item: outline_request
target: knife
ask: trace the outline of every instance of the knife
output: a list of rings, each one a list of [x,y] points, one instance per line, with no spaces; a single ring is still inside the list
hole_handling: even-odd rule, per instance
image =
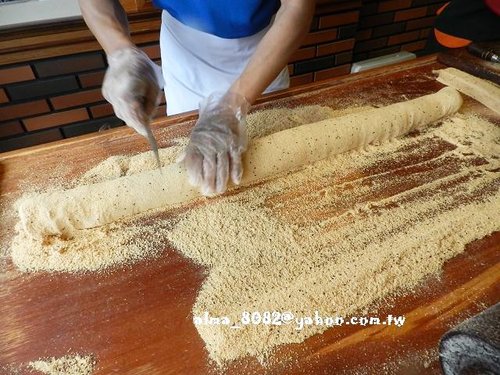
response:
[[[149,115],[149,119],[148,117],[147,123],[142,123],[142,126],[145,130],[145,136],[148,141],[151,148],[153,152],[156,162],[157,166],[161,173],[161,164],[159,156],[158,145],[156,140],[151,130],[150,124],[154,113]],[[146,101],[146,97],[142,97],[139,99],[143,106],[145,106]]]
[[[146,132],[146,137],[153,152],[156,162],[158,168],[161,172],[161,164],[159,156],[158,145],[156,140],[151,130],[150,126],[145,126]]]

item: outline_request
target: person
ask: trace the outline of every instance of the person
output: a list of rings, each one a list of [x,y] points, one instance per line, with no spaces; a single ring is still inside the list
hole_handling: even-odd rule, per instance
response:
[[[500,0],[453,0],[446,3],[436,11],[437,15],[433,31],[429,36],[426,48],[424,53],[432,53],[441,51],[450,48],[460,48],[465,47],[474,42],[481,42],[498,41],[500,38]]]
[[[287,62],[308,30],[314,9],[314,0],[155,0],[155,5],[163,9],[160,41],[162,70],[131,42],[126,13],[118,0],[78,0],[85,21],[106,53],[109,65],[104,78],[102,90],[104,96],[112,105],[116,115],[144,136],[151,117],[157,107],[164,84],[168,115],[196,109],[199,103],[199,116],[181,161],[185,165],[190,183],[200,188],[201,194],[208,195],[225,192],[229,178],[238,185],[243,174],[241,157],[247,146],[245,118],[249,108],[261,93],[287,88],[289,84]]]

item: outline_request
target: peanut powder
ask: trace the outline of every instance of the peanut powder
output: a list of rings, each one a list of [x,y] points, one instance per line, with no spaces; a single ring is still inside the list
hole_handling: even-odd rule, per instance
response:
[[[166,217],[160,209],[134,219],[82,231],[70,242],[54,236],[41,242],[19,236],[13,241],[12,254],[15,264],[23,271],[94,271],[157,254],[166,241],[183,254],[210,270],[192,310],[195,317],[206,312],[215,317],[225,316],[235,323],[244,311],[288,311],[299,317],[317,311],[322,314],[347,316],[363,310],[386,297],[418,287],[428,276],[438,274],[445,262],[463,251],[467,244],[500,229],[500,171],[500,130],[493,123],[471,115],[459,114],[417,134],[361,150],[340,154],[307,166],[302,170],[286,174],[215,199],[203,200],[189,210],[180,209]],[[235,330],[225,325],[196,325],[211,357],[219,366],[249,354],[265,360],[277,345],[300,342],[327,329],[323,326],[306,326],[301,331],[292,326],[247,325]],[[282,109],[265,111],[249,118],[249,133],[254,136],[269,134],[284,127],[276,120],[288,113],[288,127],[319,120],[316,116],[335,116],[329,108],[313,109],[308,116],[309,108],[293,116]],[[138,169],[130,169],[130,158],[104,162],[82,177],[83,181],[98,181],[153,167],[149,165],[150,153],[134,155]],[[167,151],[166,160],[174,160],[181,149]]]
[[[46,359],[40,359],[29,363],[28,366],[35,370],[36,370],[48,375],[91,375],[93,371],[95,363],[94,359],[90,356],[82,356],[78,354],[74,355],[67,355],[60,358],[56,358],[54,357]]]
[[[202,316],[205,312],[214,317],[226,317],[237,323],[243,311],[286,311],[298,316],[312,316],[315,310],[325,316],[350,316],[387,296],[407,291],[421,284],[426,277],[438,273],[445,262],[463,251],[466,244],[500,229],[499,161],[495,156],[500,154],[498,127],[478,118],[458,116],[421,135],[396,141],[361,152],[351,152],[315,164],[300,172],[292,174],[219,201],[207,203],[196,209],[186,212],[168,236],[176,248],[199,264],[209,267],[210,271],[193,308],[193,316]],[[265,358],[275,346],[287,343],[296,343],[325,330],[324,326],[310,325],[299,331],[294,325],[247,325],[237,330],[225,325],[197,325],[198,330],[212,358],[220,365],[246,355],[252,355]],[[421,161],[416,163],[411,159],[418,156]]]

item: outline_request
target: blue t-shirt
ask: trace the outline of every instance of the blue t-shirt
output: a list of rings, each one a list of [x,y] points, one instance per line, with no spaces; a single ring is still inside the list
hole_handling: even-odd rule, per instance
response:
[[[279,0],[152,0],[157,7],[164,9],[180,22],[195,29],[220,37],[230,39],[246,37],[255,34],[268,26],[272,18],[281,5]]]

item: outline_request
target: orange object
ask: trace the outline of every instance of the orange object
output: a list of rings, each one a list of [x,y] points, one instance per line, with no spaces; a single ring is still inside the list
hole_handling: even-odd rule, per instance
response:
[[[450,2],[448,2],[446,3],[435,12],[437,13],[435,14],[440,15],[444,9],[448,6]]]
[[[460,48],[469,45],[472,41],[467,39],[451,35],[441,31],[436,28],[434,28],[435,37],[439,44],[445,47],[450,48]],[[446,8],[451,2],[447,2],[435,12],[439,16]]]
[[[458,37],[448,34],[445,33],[437,29],[434,29],[435,36],[437,41],[443,46],[449,48],[459,48],[464,47],[470,44],[472,41],[467,39]]]

